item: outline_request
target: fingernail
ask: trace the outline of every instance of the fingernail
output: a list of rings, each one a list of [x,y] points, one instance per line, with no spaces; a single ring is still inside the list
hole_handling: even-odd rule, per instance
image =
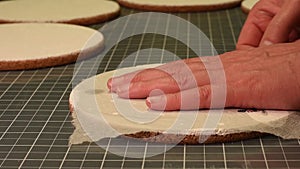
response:
[[[112,92],[116,92],[116,90],[118,86],[119,85],[121,80],[120,79],[119,77],[113,77],[109,79],[107,83],[107,86],[111,93]]]
[[[110,78],[107,83],[107,86],[110,92],[111,92],[112,88],[112,78]]]
[[[262,45],[269,46],[274,44],[270,41],[266,40],[262,43],[264,44]]]
[[[146,100],[146,104],[148,108],[152,109],[151,106],[151,102],[149,96]]]
[[[146,100],[146,104],[150,109],[159,110],[164,110],[166,106],[166,97],[163,95],[159,96],[148,97]]]
[[[116,94],[117,93],[119,97],[124,98],[129,98],[129,86],[127,85],[120,85],[122,86],[118,86],[116,90]]]

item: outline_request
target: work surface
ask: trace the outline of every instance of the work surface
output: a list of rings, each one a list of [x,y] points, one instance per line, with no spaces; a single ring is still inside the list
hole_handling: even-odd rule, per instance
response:
[[[141,49],[154,48],[167,49],[182,58],[196,56],[180,42],[162,35],[146,34],[131,37],[122,41],[108,52],[99,65],[93,59],[80,63],[44,69],[24,71],[0,71],[0,168],[111,168],[240,168],[259,168],[263,169],[286,168],[300,168],[300,140],[284,140],[270,135],[263,137],[239,142],[208,145],[178,145],[166,152],[152,157],[147,157],[147,150],[159,147],[167,149],[169,145],[159,145],[123,140],[121,145],[118,139],[108,138],[99,142],[107,148],[102,148],[94,143],[69,146],[68,140],[74,129],[69,111],[68,99],[73,86],[72,81],[74,71],[77,66],[88,64],[91,73],[85,76],[93,76],[93,69],[98,73],[115,69],[123,58]],[[246,17],[239,8],[212,12],[175,14],[180,17],[190,21],[202,30],[212,42],[218,53],[234,50],[239,32]],[[174,60],[174,57],[166,57],[157,51],[147,56],[140,57],[136,52],[130,66],[152,63],[162,63]],[[111,148],[117,150],[122,154],[135,152],[142,153],[142,158],[132,158],[120,156],[110,153]],[[120,16],[136,13],[136,11],[123,8]],[[97,29],[104,25],[92,25],[93,28]]]

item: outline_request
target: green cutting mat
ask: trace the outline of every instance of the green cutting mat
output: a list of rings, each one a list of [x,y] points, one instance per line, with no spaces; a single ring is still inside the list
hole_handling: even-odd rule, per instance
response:
[[[69,95],[72,89],[72,80],[75,64],[70,64],[65,66],[25,71],[0,71],[0,168],[131,168],[244,168],[248,169],[257,168],[265,169],[284,168],[300,168],[300,140],[283,140],[274,136],[270,136],[233,143],[194,146],[190,145],[177,146],[164,153],[146,158],[149,149],[158,148],[167,149],[168,145],[159,145],[122,140],[122,145],[118,139],[109,138],[101,140],[101,144],[106,145],[106,150],[96,144],[68,145],[68,140],[74,129],[71,120],[68,103]],[[200,28],[212,42],[219,53],[234,50],[238,35],[246,16],[241,11],[239,7],[215,12],[191,13],[183,13],[175,15],[188,20]],[[152,34],[146,34],[128,38],[112,48],[99,64],[93,59],[82,62],[81,65],[87,65],[98,73],[115,69],[126,56],[141,49],[154,48],[167,49],[182,58],[196,56],[181,43],[165,36]],[[176,58],[165,57],[160,52],[141,57],[137,55],[130,66],[141,64],[170,62]],[[123,154],[135,152],[140,153],[145,157],[137,159],[120,156],[110,153],[110,149],[117,149]],[[121,15],[123,16],[138,12],[124,8]],[[97,29],[104,25],[100,24],[91,26]],[[92,72],[85,77],[93,76]]]

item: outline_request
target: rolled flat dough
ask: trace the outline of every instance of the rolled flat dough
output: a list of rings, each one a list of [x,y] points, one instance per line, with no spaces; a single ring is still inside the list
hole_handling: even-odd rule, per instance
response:
[[[100,51],[104,45],[104,39],[102,34],[96,30],[81,26],[65,24],[35,23],[16,23],[12,24],[0,24],[0,36],[2,40],[0,42],[0,70],[12,70],[29,69],[60,65],[70,63],[76,61],[79,55],[82,59],[90,56]]]
[[[69,101],[73,118],[73,123],[76,129],[70,139],[70,143],[74,144],[89,141],[97,141],[105,137],[116,137],[121,135],[132,134],[140,132],[159,132],[165,134],[171,134],[194,135],[200,134],[204,132],[218,136],[224,136],[232,134],[243,133],[258,132],[274,134],[284,138],[300,138],[299,125],[300,116],[296,112],[290,111],[270,111],[272,110],[253,112],[239,112],[235,109],[215,110],[184,111],[162,112],[150,111],[145,104],[145,100],[135,100],[119,99],[116,95],[109,92],[106,85],[108,79],[118,72],[126,73],[140,69],[157,66],[158,65],[145,65],[136,67],[126,68],[97,75],[83,81],[72,90]]]
[[[253,7],[259,0],[244,0],[241,4],[241,9],[244,11],[242,12],[249,13],[250,11]]]
[[[25,22],[51,22],[68,23],[84,25],[92,24],[102,22],[117,16],[120,10],[118,3],[112,1],[102,0],[16,0],[12,1],[6,1],[0,2],[0,22],[6,23]]]
[[[149,11],[173,12],[187,12],[206,11],[224,9],[236,6],[240,4],[241,0],[163,0],[165,1],[157,0],[118,0],[119,3],[124,6],[131,8]]]

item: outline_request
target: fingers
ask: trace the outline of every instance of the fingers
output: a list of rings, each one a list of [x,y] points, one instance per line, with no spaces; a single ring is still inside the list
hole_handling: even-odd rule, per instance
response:
[[[147,81],[140,81],[129,83],[129,86],[128,84],[124,84],[124,85],[118,87],[116,92],[120,98],[145,98],[149,96],[152,91],[156,91],[159,90],[163,92],[164,93],[170,93],[179,91],[179,88],[176,82],[173,78],[169,76],[170,77],[156,79]],[[152,95],[157,95],[154,93],[152,93]],[[160,94],[162,93],[157,93]]]
[[[108,89],[112,92],[116,92],[116,91],[118,87],[123,85],[124,84],[128,84],[132,82],[143,81],[148,81],[153,79],[162,78],[163,78],[169,75],[157,68],[149,68],[151,69],[147,69],[140,71],[138,71],[126,74],[121,76],[110,78],[107,83],[107,85]]]
[[[185,90],[180,92],[162,95],[153,96],[146,98],[146,104],[150,109],[157,110],[163,110],[167,111],[178,110],[185,110],[208,109],[216,109],[230,107],[257,108],[259,108],[261,104],[261,100],[257,99],[258,98],[252,96],[254,93],[249,92],[249,88],[245,85],[236,86],[226,85],[206,85],[201,87]]]
[[[219,86],[214,86],[213,90],[211,85],[206,85],[196,88],[190,89],[175,93],[169,94],[150,97],[147,98],[146,103],[149,108],[156,110],[164,110],[168,111],[175,110],[192,110],[199,109],[220,108],[229,107],[230,103],[226,101],[226,95],[232,95],[232,90],[230,90],[230,93],[226,92],[226,88]],[[217,92],[216,95],[212,95],[212,90],[216,92],[220,89],[225,90],[223,91]],[[220,94],[224,95],[224,98],[220,97]],[[212,98],[216,100],[212,101]],[[219,97],[214,97],[214,96],[218,96]]]
[[[255,21],[247,20],[243,27],[243,28],[239,36],[239,38],[237,44],[236,49],[241,50],[246,49],[252,47],[256,47],[258,46],[263,35],[263,32],[256,23],[258,21]]]
[[[151,109],[158,110],[168,110],[166,111],[175,110],[191,110],[207,108],[220,108],[224,108],[226,99],[224,99],[222,104],[222,101],[215,104],[211,107],[212,103],[211,101],[212,97],[212,90],[210,85],[206,85],[196,88],[190,89],[175,93],[163,95],[148,97],[146,101],[147,106]]]
[[[177,74],[177,72],[189,74],[192,72],[199,70],[205,70],[205,66],[204,65],[199,57],[195,57],[197,58],[185,59],[187,60],[181,60],[162,65],[155,68],[152,68],[134,72],[126,74],[121,76],[110,78],[107,83],[107,85],[108,89],[112,92],[117,92],[117,90],[122,85],[136,82],[141,81],[148,81],[161,78],[165,78],[172,75]],[[209,60],[203,57],[202,57],[205,60]]]
[[[252,47],[258,47],[264,34],[264,33],[272,19],[280,9],[281,4],[279,4],[277,0],[271,0],[267,1],[259,1],[253,8],[250,12],[244,25],[239,36],[238,43],[237,41],[236,49],[241,50],[248,49]]]
[[[291,104],[288,100],[290,100],[283,97],[286,95],[275,94],[274,93],[272,97],[268,97],[273,91],[269,89],[262,88],[262,84],[258,84],[259,82],[254,83],[254,81],[249,85],[244,82],[238,85],[233,86],[229,84],[226,86],[211,85],[207,85],[174,93],[162,95],[153,96],[146,98],[146,104],[150,109],[157,110],[163,110],[167,111],[178,110],[185,110],[208,109],[217,109],[230,107],[241,108],[247,108],[270,109],[296,109],[299,107],[298,104]],[[274,96],[278,95],[276,98]]]
[[[297,24],[299,24],[299,20],[300,14],[299,10],[300,6],[300,1],[290,0],[291,1],[286,1],[282,8],[273,19],[268,26],[263,36],[261,41],[260,46],[265,46],[277,43],[288,42],[289,42],[291,34],[295,34],[293,32],[296,25]]]
[[[184,60],[180,60],[172,62],[153,68],[137,71],[123,75],[111,78],[108,80],[107,85],[108,89],[113,92],[116,92],[116,88],[121,85],[124,84],[137,81],[145,81],[159,78],[167,76],[165,72],[172,74],[177,71],[180,71],[180,68],[183,66],[177,66],[180,64],[185,64],[192,63],[200,59],[196,58],[192,58],[194,59]]]
[[[195,72],[180,72],[171,76],[169,75],[161,78],[149,80],[147,81],[138,81],[125,84],[121,85],[117,87],[116,92],[120,98],[145,98],[151,95],[157,95],[163,93],[165,94],[174,93],[191,88],[196,88],[194,87],[205,85],[210,83],[210,80],[208,75],[206,71],[197,71]],[[156,94],[155,91],[160,91],[160,93]]]

